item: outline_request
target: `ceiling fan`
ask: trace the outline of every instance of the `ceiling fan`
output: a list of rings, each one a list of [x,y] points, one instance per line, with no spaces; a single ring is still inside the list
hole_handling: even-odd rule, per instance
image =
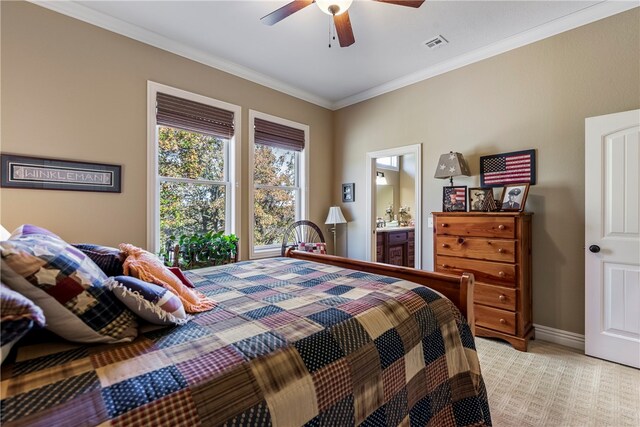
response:
[[[345,47],[352,45],[355,40],[348,13],[348,9],[354,0],[296,0],[289,3],[269,14],[261,18],[262,22],[268,25],[273,25],[296,12],[314,3],[325,13],[333,16],[333,20],[338,37],[340,46]],[[371,0],[383,3],[387,3],[415,8],[419,8],[424,2],[424,0]]]

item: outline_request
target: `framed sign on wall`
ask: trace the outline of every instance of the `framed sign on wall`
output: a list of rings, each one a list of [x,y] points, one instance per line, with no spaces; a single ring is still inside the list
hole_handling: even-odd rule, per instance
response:
[[[83,162],[15,155],[4,153],[0,155],[1,173],[0,186],[8,188],[87,191],[121,193],[121,166],[108,164]]]

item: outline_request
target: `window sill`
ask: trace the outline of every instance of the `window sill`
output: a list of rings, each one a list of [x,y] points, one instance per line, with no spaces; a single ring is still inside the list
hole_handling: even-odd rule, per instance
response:
[[[278,248],[274,248],[256,249],[253,250],[250,255],[250,259],[258,259],[278,257],[281,256],[281,249],[279,246]]]

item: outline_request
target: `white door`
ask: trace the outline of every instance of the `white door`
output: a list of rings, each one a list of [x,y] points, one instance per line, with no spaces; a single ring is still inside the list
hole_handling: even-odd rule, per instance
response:
[[[585,351],[588,355],[640,368],[640,222],[639,211],[640,177],[639,173],[640,157],[640,109],[586,119],[585,204],[586,215],[585,222]]]

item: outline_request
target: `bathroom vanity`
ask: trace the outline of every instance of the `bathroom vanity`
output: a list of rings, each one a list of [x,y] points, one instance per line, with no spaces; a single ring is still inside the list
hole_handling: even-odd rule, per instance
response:
[[[376,229],[377,249],[376,261],[388,264],[401,266],[414,267],[415,263],[414,260],[415,236],[414,227],[387,227]]]

